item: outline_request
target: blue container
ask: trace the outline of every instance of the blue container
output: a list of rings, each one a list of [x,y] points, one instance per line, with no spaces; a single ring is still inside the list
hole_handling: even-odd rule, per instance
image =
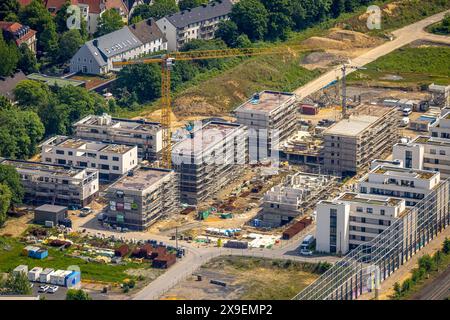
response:
[[[71,288],[77,286],[81,281],[81,273],[77,271],[72,271],[72,273],[66,276],[65,279],[65,285],[67,288]]]
[[[47,257],[48,257],[48,251],[44,249],[39,249],[41,250],[33,251],[29,251],[28,253],[29,257],[36,259],[43,259]]]

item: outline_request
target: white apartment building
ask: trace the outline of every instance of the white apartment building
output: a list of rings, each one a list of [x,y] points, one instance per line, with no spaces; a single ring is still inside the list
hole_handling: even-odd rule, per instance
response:
[[[214,38],[215,31],[217,30],[219,22],[230,18],[228,16],[231,11],[233,4],[231,0],[215,0],[201,6],[179,12],[173,14],[162,18],[156,22],[161,30],[167,38],[169,51],[177,51],[186,43],[194,39],[210,40]]]
[[[80,138],[111,143],[134,145],[138,146],[138,158],[152,161],[160,158],[162,147],[162,127],[160,123],[152,122],[148,122],[144,120],[137,120],[114,118],[107,114],[100,115],[102,116],[90,115],[73,124],[75,136]]]
[[[138,162],[137,151],[137,146],[111,144],[74,138],[70,138],[66,136],[57,136],[47,140],[42,144],[41,159],[46,163],[74,166],[99,170],[99,179],[111,181],[125,174],[137,166]]]
[[[409,143],[399,143],[393,146],[393,158],[402,160],[406,168],[429,170],[439,171],[443,179],[450,178],[450,112],[447,112],[440,117],[430,128],[430,136],[419,136]]]
[[[405,199],[406,205],[410,207],[414,206],[423,199],[439,185],[440,181],[440,173],[434,171],[413,169],[381,165],[372,170],[359,181],[358,186],[360,194],[369,194],[393,197]]]
[[[407,212],[406,207],[405,200],[390,197],[369,195],[350,193],[345,193],[331,201],[321,201],[316,205],[317,215],[316,242],[316,250],[320,252],[335,253],[339,253],[344,254],[360,245],[373,239],[391,225],[395,220],[399,218]]]
[[[70,66],[71,73],[106,74],[115,69],[113,63],[135,59],[147,54],[167,49],[167,41],[154,20],[149,19],[132,25],[124,27],[120,29],[89,41],[84,44],[71,59]]]
[[[99,179],[97,170],[63,165],[55,165],[38,162],[20,160],[4,159],[0,159],[0,164],[13,166],[18,173],[24,190],[24,202],[29,204],[36,205],[48,204],[68,206],[70,205],[82,207],[88,205],[95,197],[99,190]]]
[[[277,156],[280,148],[280,142],[286,139],[294,133],[296,129],[296,94],[283,92],[271,91],[266,90],[253,95],[253,97],[234,110],[237,121],[235,122],[244,125],[248,128],[249,144],[249,161],[252,163]]]

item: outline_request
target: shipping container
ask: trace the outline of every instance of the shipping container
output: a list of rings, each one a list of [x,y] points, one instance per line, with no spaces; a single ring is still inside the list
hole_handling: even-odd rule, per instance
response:
[[[31,281],[39,281],[39,279],[40,275],[43,270],[41,267],[35,267],[29,271],[28,274],[28,280]]]
[[[128,245],[124,244],[123,244],[115,250],[115,256],[122,257],[126,256],[129,252],[130,251]]]
[[[50,283],[50,277],[51,275],[54,271],[54,269],[50,268],[46,268],[40,273],[39,278],[39,282],[44,283]]]
[[[80,285],[81,281],[81,273],[78,271],[71,271],[65,278],[64,282],[64,286],[68,288],[72,288],[77,287]]]

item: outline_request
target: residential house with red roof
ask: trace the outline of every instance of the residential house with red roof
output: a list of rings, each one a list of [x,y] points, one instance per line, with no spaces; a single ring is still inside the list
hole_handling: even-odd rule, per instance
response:
[[[0,21],[0,29],[2,30],[4,39],[15,42],[18,47],[20,47],[22,43],[25,43],[32,52],[36,53],[36,41],[37,43],[36,35],[36,31],[32,29],[28,26],[23,25],[17,22],[12,22]]]

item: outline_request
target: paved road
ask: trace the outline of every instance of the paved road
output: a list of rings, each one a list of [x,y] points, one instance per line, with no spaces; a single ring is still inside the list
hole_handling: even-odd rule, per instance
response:
[[[424,28],[443,19],[446,13],[450,12],[448,9],[447,11],[434,15],[418,22],[395,31],[393,33],[395,39],[385,43],[365,53],[351,61],[351,65],[357,67],[361,67],[383,56],[396,50],[417,40],[427,40],[441,42],[450,44],[450,37],[434,35],[428,33],[424,31]],[[334,80],[341,78],[341,74],[340,65],[295,91],[299,98],[303,98],[321,89]],[[351,69],[347,71],[347,74],[356,71]]]
[[[412,297],[413,300],[443,300],[450,297],[450,266],[448,266],[446,270],[437,278],[431,283],[426,286],[417,294]]]

